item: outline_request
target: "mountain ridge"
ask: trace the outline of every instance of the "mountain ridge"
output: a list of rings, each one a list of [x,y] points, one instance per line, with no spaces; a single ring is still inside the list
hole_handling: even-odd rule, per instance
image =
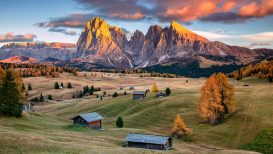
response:
[[[101,65],[118,68],[140,68],[147,67],[170,62],[175,59],[176,60],[187,57],[191,57],[195,55],[204,54],[218,56],[236,56],[239,61],[243,64],[249,63],[255,61],[255,58],[262,56],[258,52],[244,47],[232,46],[227,45],[221,42],[213,42],[208,40],[208,39],[193,32],[173,20],[169,27],[162,28],[161,26],[155,25],[150,26],[146,34],[144,34],[138,30],[135,31],[130,40],[127,40],[126,36],[122,29],[115,26],[108,25],[107,22],[99,17],[96,17],[88,21],[78,42],[78,51],[79,55],[85,55],[77,60],[84,62],[97,63]],[[265,51],[271,53],[272,55],[272,51]]]
[[[14,56],[23,56],[35,58],[39,62],[43,62],[48,60],[63,63],[69,63],[77,65],[81,63],[90,64],[89,66],[97,66],[105,68],[127,69],[142,68],[162,65],[174,62],[183,62],[184,59],[194,59],[201,55],[202,59],[208,62],[210,61],[209,57],[216,57],[212,63],[216,64],[220,63],[217,57],[234,57],[232,63],[239,66],[251,63],[269,56],[273,56],[273,49],[252,49],[236,46],[231,46],[218,41],[213,42],[204,37],[193,32],[181,25],[176,21],[172,21],[169,26],[165,27],[164,28],[158,25],[151,25],[146,34],[138,30],[135,31],[129,40],[127,39],[124,31],[117,26],[109,25],[106,21],[99,17],[95,17],[86,22],[85,26],[76,44],[70,44],[54,42],[52,43],[14,43],[8,44],[0,48],[0,58],[5,59]],[[230,62],[225,64],[230,64]]]

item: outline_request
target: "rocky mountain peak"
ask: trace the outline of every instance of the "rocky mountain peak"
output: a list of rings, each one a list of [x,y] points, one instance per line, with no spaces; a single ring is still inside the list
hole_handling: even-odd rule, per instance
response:
[[[142,32],[138,30],[136,30],[133,34],[130,40],[134,40],[144,38],[144,34]]]
[[[197,41],[208,42],[210,41],[205,38],[189,30],[177,22],[176,21],[172,21],[170,26],[169,29],[173,32],[179,35],[181,35],[185,38],[186,38],[191,41]]]
[[[179,33],[194,33],[192,32],[177,22],[173,20],[171,23],[170,28],[171,30],[176,31]]]

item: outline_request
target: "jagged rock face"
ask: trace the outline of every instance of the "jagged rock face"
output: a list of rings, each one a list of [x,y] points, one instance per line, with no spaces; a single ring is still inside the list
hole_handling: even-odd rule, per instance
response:
[[[75,44],[65,43],[32,43],[26,42],[28,43],[10,43],[1,47],[0,50],[0,59],[5,59],[10,57],[17,56],[31,57],[37,60],[38,61],[44,61],[44,60],[49,58],[53,58],[64,61],[78,56],[77,53],[76,46]]]
[[[119,28],[112,26],[108,25],[105,21],[98,17],[96,17],[91,20],[87,22],[85,28],[80,37],[77,43],[78,49],[78,53],[81,55],[82,59],[79,59],[82,61],[101,64],[109,67],[128,68],[132,67],[130,60],[124,53],[125,46],[127,42],[126,36],[124,32]]]
[[[247,48],[233,46],[229,46],[220,42],[211,42],[207,39],[190,31],[178,23],[173,20],[169,27],[161,28],[160,26],[154,25],[150,27],[146,35],[139,31],[135,31],[133,35],[129,41],[127,41],[125,34],[120,28],[108,25],[105,21],[97,17],[87,22],[85,29],[83,31],[77,44],[79,54],[83,57],[78,59],[80,61],[84,61],[119,68],[145,67],[178,60],[182,58],[189,57],[196,55],[203,54],[219,56],[234,56],[243,63],[254,61],[259,54],[255,51]]]
[[[141,64],[141,61],[140,56],[142,55],[142,51],[145,40],[145,37],[143,33],[137,30],[136,30],[132,36],[129,42],[127,43],[126,47],[126,51],[128,54],[128,55],[132,60],[133,65],[137,66],[137,65]]]
[[[206,47],[209,42],[208,40],[188,30],[182,26],[177,23],[173,21],[170,26],[163,29],[159,26],[155,25],[150,27],[147,34],[146,33],[144,44],[140,58],[143,63],[142,63],[141,67],[145,67],[169,61],[171,59],[183,56],[188,56],[197,53],[206,52]]]

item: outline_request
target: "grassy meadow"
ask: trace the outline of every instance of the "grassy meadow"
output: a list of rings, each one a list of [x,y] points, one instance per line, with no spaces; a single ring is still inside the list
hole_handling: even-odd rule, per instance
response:
[[[243,150],[256,150],[249,147],[251,142],[259,139],[256,138],[260,133],[273,127],[273,85],[265,81],[252,78],[247,78],[242,81],[231,80],[231,83],[235,85],[235,96],[237,104],[237,111],[227,119],[225,123],[215,126],[200,123],[198,112],[198,100],[201,86],[206,79],[172,78],[163,78],[149,77],[141,78],[138,76],[129,75],[107,74],[105,73],[96,77],[90,76],[75,77],[69,74],[64,74],[59,78],[46,78],[42,77],[26,78],[24,80],[26,84],[32,83],[33,91],[30,91],[30,98],[38,96],[42,92],[44,96],[51,94],[55,100],[43,105],[35,106],[35,112],[29,113],[24,113],[22,118],[0,117],[0,153],[256,153]],[[169,151],[159,151],[124,147],[124,139],[129,132],[133,132],[153,134],[170,135],[170,131],[171,125],[176,114],[180,114],[189,128],[192,128],[193,132],[185,141],[175,139],[173,149]],[[82,127],[72,125],[71,118],[78,114],[87,112],[97,112],[105,118],[102,123],[104,129],[99,132]],[[108,95],[116,91],[122,93],[126,90],[128,95],[115,98],[110,97],[100,100],[91,95],[83,98],[71,99],[72,94],[82,89],[84,85],[93,85],[101,87]],[[155,82],[160,89],[171,88],[172,92],[171,96],[163,98],[155,98],[153,93],[149,93],[147,97],[143,100],[133,101],[128,86],[135,86],[137,90],[144,90],[151,87]],[[73,89],[66,89],[54,90],[54,82],[72,82]],[[124,121],[124,128],[116,128],[115,123],[118,116],[122,117]],[[121,86],[124,90],[119,90]]]

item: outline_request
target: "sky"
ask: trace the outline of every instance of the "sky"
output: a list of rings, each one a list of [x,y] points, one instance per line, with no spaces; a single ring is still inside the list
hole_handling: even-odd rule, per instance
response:
[[[128,35],[133,33],[136,30],[140,30],[145,34],[148,30],[150,25],[159,25],[163,27],[169,26],[171,21],[174,20],[196,33],[205,37],[212,41],[220,41],[229,45],[234,45],[252,48],[273,48],[273,0],[0,0],[0,46],[9,42],[55,42],[76,43],[78,39],[86,21],[98,16],[106,20],[108,24],[117,26],[123,28]]]

